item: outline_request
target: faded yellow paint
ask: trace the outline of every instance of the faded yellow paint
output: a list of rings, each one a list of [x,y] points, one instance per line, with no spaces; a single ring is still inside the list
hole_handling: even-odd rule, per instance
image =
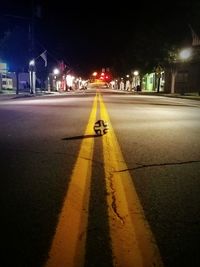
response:
[[[103,148],[104,162],[107,196],[108,211],[110,232],[113,255],[113,265],[119,267],[159,267],[163,266],[159,251],[154,238],[147,221],[146,221],[143,210],[136,192],[132,178],[129,172],[113,129],[102,97],[99,95],[101,119],[107,121],[109,125],[109,132],[103,136]]]
[[[88,221],[88,210],[90,191],[92,161],[93,155],[94,138],[83,138],[77,160],[71,177],[70,182],[60,215],[56,231],[49,254],[49,258],[45,266],[48,267],[79,267],[84,265],[84,264],[86,233]],[[93,134],[93,127],[96,118],[97,104],[97,94],[94,100],[92,109],[88,123],[85,131],[85,135]]]

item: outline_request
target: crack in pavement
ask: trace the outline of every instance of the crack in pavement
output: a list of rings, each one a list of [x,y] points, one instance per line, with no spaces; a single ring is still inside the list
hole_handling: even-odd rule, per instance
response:
[[[114,188],[113,181],[113,177],[114,173],[117,173],[115,172],[110,172],[108,178],[107,178],[109,182],[109,184],[111,191],[109,194],[111,194],[112,202],[111,206],[114,213],[123,225],[124,224],[125,224],[124,218],[120,216],[120,215],[117,209],[116,199],[115,192],[116,192]]]
[[[168,166],[173,165],[180,165],[194,163],[199,163],[200,161],[200,160],[194,160],[190,161],[176,162],[163,163],[147,164],[138,164],[141,165],[136,167],[130,168],[129,168],[117,171],[115,172],[122,172],[134,170],[145,168],[152,167]]]

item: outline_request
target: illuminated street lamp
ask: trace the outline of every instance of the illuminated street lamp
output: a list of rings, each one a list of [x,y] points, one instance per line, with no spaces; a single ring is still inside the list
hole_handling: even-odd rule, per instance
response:
[[[134,87],[137,91],[139,85],[140,85],[139,71],[137,70],[136,69],[133,73],[134,77],[133,78],[133,89]]]
[[[60,74],[60,70],[58,68],[54,68],[53,71],[54,78],[53,80],[53,84],[54,90],[55,88],[58,92],[59,88],[59,84],[57,80],[57,76]]]
[[[92,74],[92,78],[91,81],[94,82],[95,82],[96,79],[98,74],[95,70]]]
[[[53,71],[54,76],[55,75],[59,75],[60,72],[58,68],[55,68]]]
[[[184,63],[189,60],[192,56],[192,48],[185,48],[180,50],[179,51],[179,52],[176,50],[169,51],[169,60],[171,67],[171,91],[170,89],[171,94],[173,94],[175,93],[176,77],[178,72],[179,66],[180,68],[181,63]]]
[[[33,59],[29,61],[29,70],[30,86],[30,92],[31,94],[35,94],[36,90],[36,79],[35,64],[35,60]]]
[[[182,50],[181,50],[179,54],[179,58],[184,61],[185,61],[191,58],[192,54],[192,49],[190,48],[186,48]]]
[[[186,49],[182,49],[179,53],[179,57],[182,62],[184,62],[185,65],[185,62],[189,61],[189,60],[192,56],[192,48],[184,48]],[[184,82],[181,94],[184,95],[185,90],[186,92],[187,81],[184,81]]]
[[[35,60],[33,58],[31,61],[30,59],[29,66],[35,66]]]

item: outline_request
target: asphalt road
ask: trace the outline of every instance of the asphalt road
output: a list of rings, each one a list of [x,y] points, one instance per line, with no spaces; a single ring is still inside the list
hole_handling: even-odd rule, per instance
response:
[[[55,233],[62,207],[66,197],[66,192],[70,190],[70,182],[77,160],[83,142],[94,142],[93,155],[91,159],[91,174],[87,229],[85,234],[85,255],[79,266],[90,267],[108,267],[117,266],[112,251],[112,234],[110,230],[107,196],[108,191],[105,179],[105,171],[104,152],[102,146],[104,142],[102,135],[95,138],[95,134],[92,128],[85,132],[91,112],[96,90],[89,90],[85,93],[81,93],[59,96],[30,97],[14,99],[5,99],[0,102],[0,153],[1,175],[0,184],[1,226],[0,230],[1,242],[1,265],[5,267],[9,266],[22,267],[41,267],[45,266]],[[122,153],[123,159],[126,163],[126,168],[118,171],[122,173],[129,172],[139,199],[144,211],[145,217],[155,238],[164,266],[169,267],[189,266],[196,267],[200,265],[199,247],[200,239],[200,126],[200,101],[153,96],[147,96],[118,93],[103,89],[97,89],[103,98],[112,126],[110,131],[114,131]],[[96,120],[101,118],[100,105],[98,102]],[[66,246],[70,247],[72,243],[68,242]]]

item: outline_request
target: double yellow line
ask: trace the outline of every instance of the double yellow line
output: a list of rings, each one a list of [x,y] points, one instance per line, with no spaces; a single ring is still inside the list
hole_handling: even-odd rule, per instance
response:
[[[85,135],[93,134],[93,126],[96,120],[97,106],[99,100],[100,106],[100,114],[101,118],[109,123],[109,131],[106,135],[102,136],[103,142],[104,167],[107,193],[107,198],[109,225],[113,257],[113,266],[122,267],[148,267],[152,266],[159,267],[163,266],[157,246],[147,221],[146,220],[125,161],[110,121],[109,116],[101,95],[97,94],[94,99],[93,105],[89,120],[85,131]],[[93,157],[94,138],[85,138],[82,142],[78,157],[74,167],[69,186],[59,219],[55,234],[49,254],[49,258],[45,267],[84,267],[85,248],[88,219],[90,190],[92,168],[91,164]]]

